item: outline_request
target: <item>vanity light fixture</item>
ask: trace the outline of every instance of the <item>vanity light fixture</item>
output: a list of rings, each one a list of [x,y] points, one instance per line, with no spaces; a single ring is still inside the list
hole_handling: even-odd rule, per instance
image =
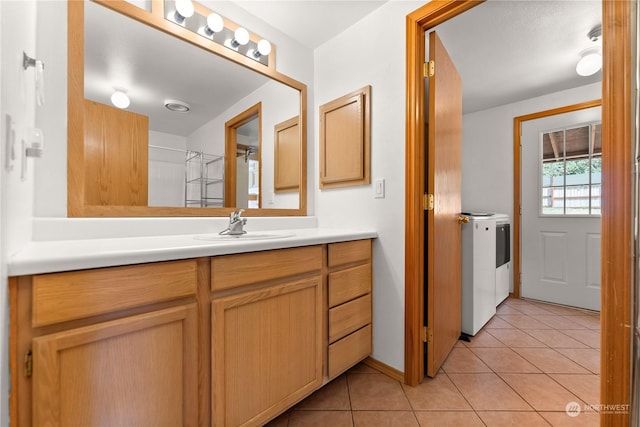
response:
[[[219,15],[215,13],[210,13],[207,17],[206,24],[204,28],[204,33],[210,37],[224,29],[224,23],[223,18]]]
[[[185,21],[186,18],[189,18],[194,15],[195,9],[192,0],[175,0],[175,5],[176,11],[174,16],[176,23],[181,24]]]
[[[581,76],[590,76],[599,71],[602,67],[602,50],[601,46],[593,46],[583,50],[579,53],[580,59],[576,66],[576,72]],[[602,33],[601,25],[598,25],[588,32],[587,37],[591,42],[597,42],[600,40]]]
[[[270,42],[249,31],[246,27],[241,26],[203,5],[197,4],[197,0],[153,0],[153,3],[163,3],[164,7],[163,11],[164,19],[178,25],[183,29],[197,34],[207,39],[206,43],[213,42],[234,51],[243,56],[268,67],[274,67],[275,59],[274,48]]]
[[[252,54],[255,59],[259,59],[262,55],[266,56],[270,54],[272,48],[271,44],[268,40],[262,39],[258,42],[256,50],[255,48]]]
[[[123,89],[116,89],[111,96],[111,101],[114,106],[121,109],[126,109],[130,104],[130,100],[128,96]]]
[[[250,38],[249,33],[245,28],[241,27],[240,27],[236,29],[234,33],[234,37],[230,44],[234,48],[238,48],[239,46],[243,46],[247,44],[248,43]]]
[[[185,113],[189,111],[191,109],[190,105],[185,102],[178,100],[168,99],[164,101],[164,106],[169,110],[175,112]]]

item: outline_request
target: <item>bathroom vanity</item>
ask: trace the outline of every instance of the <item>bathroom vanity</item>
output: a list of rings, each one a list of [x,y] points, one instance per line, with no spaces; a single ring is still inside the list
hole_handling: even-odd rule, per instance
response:
[[[163,237],[35,243],[10,264],[10,307],[11,419],[18,426],[60,425],[213,426],[261,426],[366,357],[372,352],[372,239],[376,233],[336,231],[296,230],[294,236],[278,239],[223,241],[209,241],[187,236],[166,237],[168,244],[161,246]],[[132,265],[117,261],[128,254]],[[119,253],[110,249],[110,245],[123,247]],[[50,251],[57,243],[60,253]]]

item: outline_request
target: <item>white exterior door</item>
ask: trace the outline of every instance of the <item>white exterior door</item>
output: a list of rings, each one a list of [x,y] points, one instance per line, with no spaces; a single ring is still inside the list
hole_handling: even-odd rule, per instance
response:
[[[523,122],[521,133],[521,293],[523,297],[600,311],[600,175],[598,171],[600,148],[599,123],[601,119],[601,107],[596,107]]]

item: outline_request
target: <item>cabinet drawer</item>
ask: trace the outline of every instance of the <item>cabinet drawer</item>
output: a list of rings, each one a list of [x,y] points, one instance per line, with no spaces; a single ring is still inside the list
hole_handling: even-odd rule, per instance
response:
[[[197,260],[185,260],[138,265],[39,275],[33,276],[33,316],[32,323],[34,327],[78,319],[158,302],[166,301],[195,294],[197,283]]]
[[[329,291],[329,307],[333,307],[368,293],[371,291],[371,263],[335,272],[329,274],[329,279],[328,283]]]
[[[309,246],[307,247],[275,250],[260,252],[220,256],[213,257],[211,261],[212,271],[212,290],[217,291],[282,278],[313,271],[320,271],[322,267],[322,246]]]
[[[372,328],[370,324],[362,328],[329,346],[328,357],[328,377],[331,379],[341,373],[369,355],[372,351]]]
[[[331,343],[339,339],[371,322],[372,315],[371,312],[371,295],[369,294],[336,307],[329,310],[329,342]]]
[[[329,267],[333,267],[350,263],[361,261],[368,262],[371,258],[371,240],[367,239],[368,240],[361,240],[328,244],[328,263]]]

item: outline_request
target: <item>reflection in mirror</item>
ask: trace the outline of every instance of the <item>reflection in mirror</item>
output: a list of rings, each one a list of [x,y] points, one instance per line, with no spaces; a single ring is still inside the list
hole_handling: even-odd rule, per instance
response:
[[[301,95],[299,90],[133,19],[102,5],[87,0],[84,17],[85,40],[84,53],[84,98],[112,109],[116,109],[110,97],[117,91],[125,94],[129,101],[126,112],[148,118],[147,140],[135,144],[144,144],[148,157],[148,180],[147,205],[157,207],[224,207],[300,209],[302,197],[299,192],[281,194],[274,189],[274,127],[283,120],[300,115]],[[261,104],[261,119],[245,124],[237,129],[237,147],[230,153],[224,124],[257,103]],[[106,123],[85,123],[85,129],[109,127]],[[103,145],[131,144],[121,141],[101,141]],[[229,179],[228,171],[236,169],[235,179]],[[101,204],[127,204],[116,201]],[[254,142],[251,135],[261,135]],[[230,190],[229,182],[238,187]],[[240,148],[243,156],[236,156]],[[236,164],[230,168],[229,161]]]
[[[254,116],[247,122],[236,128],[236,207],[249,208],[260,208],[260,201],[259,176],[260,142],[258,129],[259,123],[259,117]]]

